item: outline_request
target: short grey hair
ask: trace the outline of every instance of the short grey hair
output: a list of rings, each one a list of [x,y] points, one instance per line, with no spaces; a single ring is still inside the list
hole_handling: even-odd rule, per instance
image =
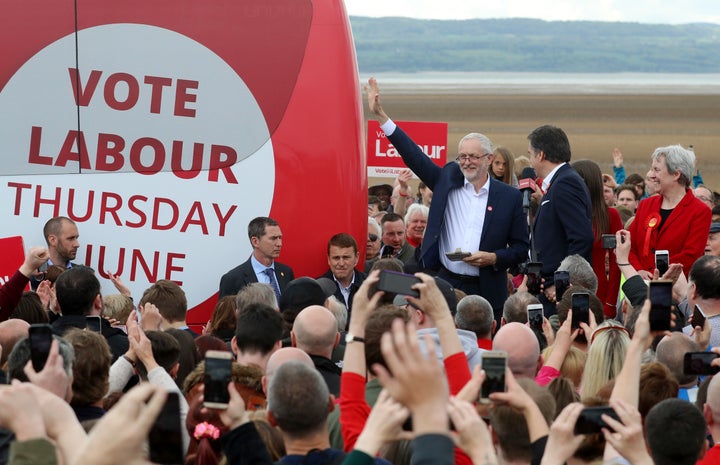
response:
[[[528,317],[527,306],[533,304],[539,304],[540,302],[536,297],[528,292],[519,291],[514,294],[510,295],[503,305],[503,317],[506,323],[516,322],[524,324],[528,322]]]
[[[332,312],[335,317],[337,321],[338,331],[345,331],[347,323],[348,314],[347,310],[346,305],[333,295],[327,298],[327,308]]]
[[[466,135],[461,139],[458,145],[458,149],[463,142],[470,140],[475,140],[479,141],[484,152],[484,153],[491,154],[493,153],[493,145],[490,139],[486,136],[480,133],[473,132]]]
[[[376,233],[378,236],[382,236],[382,230],[380,226],[376,220],[372,217],[368,217],[368,226],[375,229],[378,232]]]
[[[591,265],[582,256],[575,254],[567,257],[561,262],[557,270],[560,271],[569,271],[570,283],[573,286],[583,287],[592,291],[592,293],[597,293],[598,285],[598,279]]]
[[[280,366],[273,375],[268,388],[267,399],[267,410],[272,413],[283,432],[292,437],[301,438],[318,431],[325,426],[329,412],[329,391],[327,385],[321,375],[316,369],[298,361],[288,361]]]
[[[652,160],[658,160],[664,156],[668,172],[671,174],[681,173],[678,182],[686,188],[690,186],[695,170],[695,155],[693,151],[685,149],[680,145],[673,145],[669,146],[656,148],[652,155]]]
[[[489,337],[491,333],[494,319],[494,313],[491,304],[483,297],[476,295],[467,295],[458,302],[455,317],[454,317],[457,328],[474,332],[479,337]]]
[[[427,220],[429,213],[429,207],[418,203],[412,203],[409,207],[404,218],[404,221],[406,225],[409,223],[411,217],[418,212],[422,214],[425,218]]]
[[[258,303],[267,305],[277,310],[279,307],[276,295],[270,285],[263,283],[250,283],[241,289],[236,296],[236,305],[238,313],[242,312],[249,304]]]

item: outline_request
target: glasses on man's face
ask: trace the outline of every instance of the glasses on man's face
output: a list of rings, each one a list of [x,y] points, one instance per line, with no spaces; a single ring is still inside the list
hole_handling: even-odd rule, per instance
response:
[[[368,239],[370,242],[374,242],[378,240],[378,236],[374,234],[369,234],[368,237]]]
[[[459,154],[455,159],[458,163],[462,162],[467,161],[477,162],[482,159],[489,156],[491,154],[486,153],[481,155],[473,154]]]

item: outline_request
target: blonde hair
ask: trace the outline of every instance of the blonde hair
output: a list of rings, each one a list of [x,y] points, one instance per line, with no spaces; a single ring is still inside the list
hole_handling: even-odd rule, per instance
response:
[[[607,320],[598,326],[587,354],[587,358],[581,384],[581,397],[583,401],[594,397],[598,390],[618,375],[624,363],[630,342],[627,330],[619,322],[612,320]]]
[[[570,380],[571,380],[576,387],[580,385],[587,358],[587,354],[575,346],[571,346],[560,369],[561,376]],[[549,358],[555,346],[548,346],[543,352],[543,356],[546,361]]]
[[[126,322],[130,314],[135,309],[134,304],[131,298],[122,294],[111,294],[103,296],[103,316],[107,318],[114,319],[124,325]]]
[[[516,177],[519,179],[521,176],[523,169],[530,166],[530,161],[528,157],[524,155],[520,155],[522,156],[515,157],[514,164],[514,169]]]

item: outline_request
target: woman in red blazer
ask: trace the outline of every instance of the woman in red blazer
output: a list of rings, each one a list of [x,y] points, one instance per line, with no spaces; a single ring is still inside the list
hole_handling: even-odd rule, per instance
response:
[[[603,304],[603,310],[606,318],[616,318],[617,314],[616,306],[620,284],[620,270],[617,266],[614,251],[602,248],[602,234],[610,234],[614,235],[616,231],[623,229],[622,221],[618,212],[615,208],[608,208],[604,199],[602,173],[597,163],[589,160],[580,160],[572,163],[572,166],[584,180],[590,193],[594,239],[592,251],[592,266],[598,281],[597,296]]]
[[[655,185],[658,195],[652,196],[640,202],[633,222],[629,229],[632,237],[632,243],[629,261],[644,279],[651,279],[655,266],[655,250],[668,250],[670,263],[681,263],[686,276],[696,259],[703,255],[708,236],[711,219],[711,210],[695,197],[690,187],[694,169],[695,157],[694,153],[678,145],[657,148],[652,156],[652,167],[648,175],[649,181]]]

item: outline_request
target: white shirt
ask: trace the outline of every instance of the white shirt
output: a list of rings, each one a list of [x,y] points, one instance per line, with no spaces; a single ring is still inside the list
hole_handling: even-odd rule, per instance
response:
[[[481,241],[485,215],[487,208],[490,184],[489,175],[479,192],[475,192],[474,186],[465,179],[463,187],[450,190],[448,197],[448,201],[444,215],[444,221],[439,240],[439,250],[441,263],[451,272],[464,275],[479,276],[479,268],[460,261],[451,261],[444,255],[459,248],[465,252],[477,253]]]
[[[482,232],[489,194],[490,180],[489,175],[480,191],[476,193],[473,185],[465,179],[463,187],[454,189],[449,192],[448,201],[444,215],[444,221],[440,236],[439,245],[440,260],[444,267],[454,273],[471,276],[479,276],[479,268],[460,261],[449,261],[444,253],[453,252],[459,247],[462,251],[474,253],[478,251],[482,236]],[[380,128],[387,135],[391,135],[395,130],[397,126],[392,120],[388,119]]]
[[[558,169],[567,164],[564,162],[555,167],[543,180],[542,186],[543,192],[547,192],[548,189],[551,183],[553,178],[558,170]]]

